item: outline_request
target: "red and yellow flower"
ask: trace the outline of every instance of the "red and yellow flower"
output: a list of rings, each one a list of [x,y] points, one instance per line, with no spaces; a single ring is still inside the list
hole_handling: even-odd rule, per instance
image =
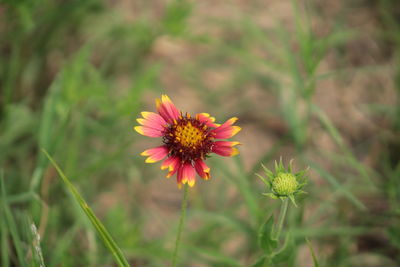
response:
[[[161,100],[156,98],[156,105],[158,113],[150,112],[141,112],[142,118],[136,119],[141,126],[133,127],[136,131],[143,135],[151,137],[162,137],[163,145],[154,148],[148,149],[141,153],[142,156],[147,156],[146,163],[153,163],[159,161],[167,157],[161,165],[161,169],[168,169],[168,178],[177,173],[177,182],[179,187],[187,183],[190,187],[194,186],[196,173],[202,178],[206,180],[210,178],[210,169],[204,161],[212,153],[224,156],[233,156],[239,153],[235,147],[239,142],[219,140],[230,138],[237,134],[242,128],[232,125],[237,121],[236,117],[231,118],[221,125],[215,123],[215,119],[206,113],[201,113],[197,114],[193,117],[186,113],[184,114],[178,110],[167,95],[162,95]]]

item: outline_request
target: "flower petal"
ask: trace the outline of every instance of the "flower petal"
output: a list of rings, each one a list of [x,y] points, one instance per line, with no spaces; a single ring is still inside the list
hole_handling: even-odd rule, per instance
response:
[[[177,183],[179,188],[181,188],[183,183],[182,181],[183,175],[183,165],[179,165],[177,169]]]
[[[183,163],[185,164],[181,165],[178,171],[177,179],[178,185],[181,189],[182,184],[184,184],[188,183],[190,187],[193,187],[195,183],[195,171],[193,167],[190,163]]]
[[[215,142],[212,148],[212,152],[222,156],[233,156],[239,154],[239,152],[237,148],[235,148],[233,147],[241,143],[238,142],[222,141],[219,141]]]
[[[190,163],[184,163],[180,169],[181,171],[181,180],[182,184],[184,184],[189,183],[187,184],[191,187],[193,187],[195,183],[195,177],[196,173],[194,168],[193,167]]]
[[[161,167],[162,171],[163,170],[168,168],[169,170],[169,171],[166,177],[169,178],[174,174],[175,174],[179,167],[180,163],[180,159],[177,157],[173,157],[175,156],[167,158],[162,164]]]
[[[135,130],[139,133],[146,136],[151,137],[162,137],[163,135],[163,131],[162,131],[147,127],[148,126],[135,126],[134,129]]]
[[[170,123],[172,123],[179,118],[180,114],[180,113],[173,103],[167,95],[162,95],[161,101],[160,99],[156,99],[156,105],[158,113],[159,113],[164,120]]]
[[[214,146],[227,147],[233,147],[237,145],[241,145],[241,143],[236,141],[216,141],[214,144]]]
[[[167,124],[167,123],[159,114],[152,112],[143,112],[141,113],[144,119],[141,118],[137,119],[138,123],[146,127],[154,129],[160,131],[164,131]]]
[[[234,117],[230,119],[217,128],[211,131],[214,135],[214,138],[217,139],[224,139],[232,137],[238,133],[241,129],[239,126],[231,126],[238,120],[236,119],[238,118]]]
[[[172,157],[169,157],[165,160],[164,161],[161,166],[161,169],[164,170],[168,168],[170,170],[172,170],[174,167],[177,161],[179,164],[179,158],[174,156],[170,156]]]
[[[214,123],[215,122],[215,118],[210,116],[210,114],[206,113],[198,113],[200,114],[196,114],[196,118],[201,122],[208,126],[209,127],[217,127],[221,125]]]
[[[174,168],[169,171],[166,177],[169,178],[174,175],[178,170],[179,172],[179,170],[181,166],[179,161]]]
[[[206,180],[208,180],[210,177],[210,168],[205,164],[203,160],[199,159],[195,161],[195,165],[194,166],[196,171],[200,177]]]
[[[142,156],[148,156],[148,158],[144,161],[147,163],[153,163],[158,161],[162,159],[166,156],[168,155],[169,151],[167,147],[165,146],[159,146],[159,147],[148,149],[141,153]]]

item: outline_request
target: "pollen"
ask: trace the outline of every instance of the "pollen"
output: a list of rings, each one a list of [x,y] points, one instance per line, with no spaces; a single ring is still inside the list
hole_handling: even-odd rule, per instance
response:
[[[180,143],[181,145],[185,147],[194,148],[200,145],[205,138],[203,131],[192,125],[190,121],[185,125],[178,125],[175,130],[175,135],[176,141]]]

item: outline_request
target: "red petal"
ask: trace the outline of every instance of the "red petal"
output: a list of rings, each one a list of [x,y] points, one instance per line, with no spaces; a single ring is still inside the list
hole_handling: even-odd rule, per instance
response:
[[[139,118],[139,119],[136,120],[142,125],[159,131],[164,131],[165,127],[167,124],[165,120],[158,114],[153,112],[143,112],[141,113],[144,119]]]
[[[206,164],[205,164],[203,160],[199,159],[195,161],[195,167],[196,171],[200,177],[206,180],[208,180],[210,177],[210,173],[209,175],[210,169]]]
[[[169,151],[167,147],[165,146],[161,146],[149,149],[148,149],[141,153],[142,156],[148,156],[148,157],[145,162],[148,163],[153,163],[158,161],[162,159],[166,156],[167,156]]]
[[[209,127],[218,127],[219,125],[214,123],[215,119],[216,118],[212,117],[207,113],[198,113],[200,114],[196,114],[196,118],[201,122],[208,126]]]
[[[162,99],[156,99],[156,104],[158,112],[164,119],[166,121],[170,123],[173,123],[173,121],[178,119],[180,115],[180,114],[178,110],[170,99],[167,95],[162,95]]]
[[[211,131],[214,133],[214,138],[217,139],[224,139],[229,138],[237,134],[241,129],[240,127],[236,126],[230,126],[232,125],[237,121],[237,117],[233,117],[217,128]]]
[[[239,142],[220,141],[216,141],[218,142],[215,142],[212,148],[212,152],[222,156],[233,156],[238,154],[239,152],[237,149],[232,146],[234,146],[239,144]]]
[[[147,127],[148,126],[135,126],[134,129],[139,133],[146,136],[151,137],[162,137],[164,135],[163,131],[162,131]]]

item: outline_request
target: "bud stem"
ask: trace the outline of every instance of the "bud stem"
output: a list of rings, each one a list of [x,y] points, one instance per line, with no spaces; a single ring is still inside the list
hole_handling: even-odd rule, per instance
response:
[[[276,227],[276,231],[275,234],[274,239],[278,240],[280,236],[281,231],[283,227],[283,226],[287,211],[288,208],[289,198],[285,198],[282,203],[280,212],[278,220],[278,223]]]

